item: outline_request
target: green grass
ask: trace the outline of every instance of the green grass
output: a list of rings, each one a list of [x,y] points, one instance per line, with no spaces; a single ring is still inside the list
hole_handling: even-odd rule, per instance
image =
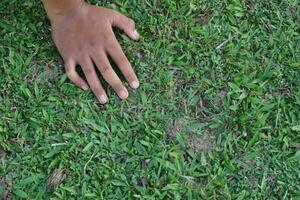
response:
[[[0,194],[5,190],[12,190],[13,199],[224,199],[300,199],[300,90],[300,19],[299,0],[278,1],[274,0],[189,0],[99,1],[101,5],[118,10],[135,19],[142,38],[140,42],[133,42],[118,32],[119,39],[141,82],[141,88],[136,91],[130,90],[130,98],[122,103],[110,89],[106,88],[110,98],[109,104],[103,106],[98,103],[91,92],[82,92],[65,77],[61,59],[51,39],[49,23],[40,1],[1,0],[0,5],[0,177]],[[54,170],[57,176],[51,176]]]

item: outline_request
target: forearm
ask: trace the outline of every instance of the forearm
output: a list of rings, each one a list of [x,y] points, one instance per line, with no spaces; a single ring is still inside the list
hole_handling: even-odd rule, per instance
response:
[[[84,0],[43,0],[43,3],[48,16],[49,16],[50,20],[54,18],[58,15],[79,6],[79,5],[84,3]]]

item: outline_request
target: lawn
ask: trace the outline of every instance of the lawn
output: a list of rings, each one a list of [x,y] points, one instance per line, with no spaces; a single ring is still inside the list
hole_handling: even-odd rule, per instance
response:
[[[0,196],[15,199],[238,199],[300,199],[300,9],[298,0],[142,0],[89,1],[93,3],[117,10],[135,19],[142,38],[139,42],[133,42],[120,32],[115,30],[120,42],[140,80],[141,86],[137,91],[129,90],[130,98],[125,101],[120,101],[109,86],[105,86],[111,102],[104,106],[98,103],[91,92],[84,92],[72,84],[65,75],[62,61],[51,39],[49,23],[40,1],[1,0],[0,7]]]

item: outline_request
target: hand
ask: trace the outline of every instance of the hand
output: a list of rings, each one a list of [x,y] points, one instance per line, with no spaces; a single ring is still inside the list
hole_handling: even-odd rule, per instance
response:
[[[114,71],[107,56],[109,55],[117,65],[132,88],[139,88],[139,82],[127,58],[123,52],[114,34],[112,27],[117,27],[121,29],[133,40],[138,40],[139,35],[135,29],[135,25],[134,21],[112,10],[81,3],[80,5],[56,16],[51,19],[53,39],[60,53],[64,60],[66,72],[71,81],[84,90],[88,90],[89,86],[101,104],[105,104],[108,100],[107,96],[97,76],[94,64],[103,77],[118,95],[122,99],[128,98],[128,91],[122,83],[120,79]],[[75,69],[75,65],[80,65],[87,80],[87,82],[79,76]]]

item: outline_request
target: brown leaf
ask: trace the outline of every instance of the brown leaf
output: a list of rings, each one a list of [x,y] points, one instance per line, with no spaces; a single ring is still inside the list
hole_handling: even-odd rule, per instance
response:
[[[64,175],[63,170],[59,169],[55,169],[52,173],[50,177],[49,177],[47,181],[46,186],[47,191],[51,190],[55,188],[64,180],[65,176],[65,173]]]
[[[145,187],[148,186],[148,182],[146,178],[142,177],[140,178],[141,184],[144,188]]]
[[[5,176],[0,182],[0,200],[10,200],[12,197],[12,186],[9,182],[9,181]]]

